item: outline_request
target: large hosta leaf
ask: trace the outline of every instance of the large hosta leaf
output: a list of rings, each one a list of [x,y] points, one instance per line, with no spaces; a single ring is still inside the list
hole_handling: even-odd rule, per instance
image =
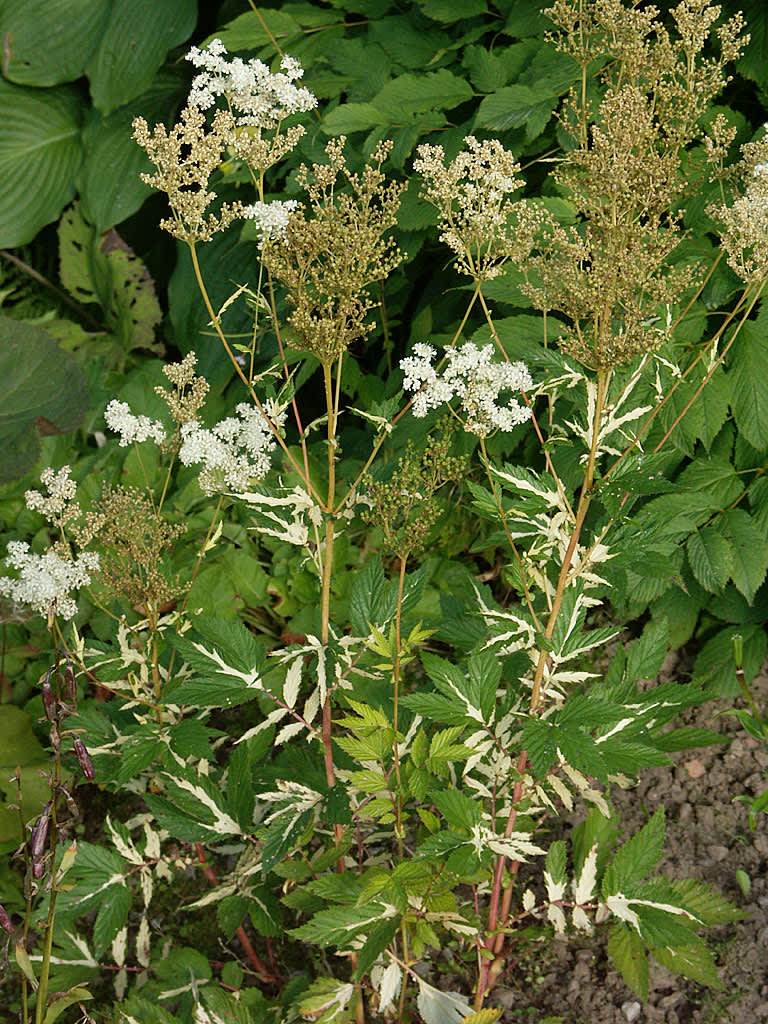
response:
[[[81,76],[91,55],[99,43],[110,10],[110,0],[4,0],[0,6],[0,37],[3,43],[2,74],[10,81],[22,85],[51,86],[74,80]]]
[[[153,190],[140,179],[140,173],[153,169],[145,153],[132,138],[132,120],[140,114],[151,126],[160,121],[167,124],[173,120],[176,109],[182,100],[182,83],[178,74],[164,71],[157,76],[150,89],[105,117],[96,117],[83,132],[84,160],[77,182],[84,208],[90,220],[101,233],[134,214]]]
[[[36,462],[40,449],[38,434],[48,435],[74,430],[81,422],[87,406],[87,387],[84,375],[73,359],[56,345],[42,328],[6,318],[0,318],[0,483],[23,476]]]
[[[56,219],[74,194],[74,179],[82,159],[80,135],[81,105],[75,93],[67,88],[44,90],[28,89],[0,81],[0,182],[0,247],[15,247],[29,242],[44,225]]]
[[[86,69],[91,85],[91,93],[94,106],[104,114],[108,114],[148,89],[170,49],[185,41],[194,29],[197,13],[197,0],[110,0],[110,16],[100,42]]]

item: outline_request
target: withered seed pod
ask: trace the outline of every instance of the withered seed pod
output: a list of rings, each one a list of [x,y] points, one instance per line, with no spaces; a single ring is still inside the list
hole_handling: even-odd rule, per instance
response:
[[[56,723],[58,715],[57,703],[53,689],[47,677],[42,686],[42,701],[45,715],[47,720],[52,723]]]
[[[49,801],[46,805],[32,830],[29,841],[29,852],[31,859],[35,862],[39,861],[45,852],[49,828],[51,804]]]
[[[9,934],[14,934],[14,929],[10,918],[4,907],[0,904],[0,927]]]
[[[89,754],[83,742],[79,738],[75,738],[73,742],[75,754],[82,772],[86,780],[90,782],[94,781],[95,774],[92,762]]]

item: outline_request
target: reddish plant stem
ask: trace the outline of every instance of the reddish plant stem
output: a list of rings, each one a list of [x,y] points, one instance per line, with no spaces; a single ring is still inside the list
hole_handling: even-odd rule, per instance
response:
[[[249,938],[242,925],[237,928],[236,934],[252,966],[262,981],[271,984],[279,983],[279,978],[265,965],[255,952]],[[214,871],[206,859],[204,849],[201,843],[197,842],[195,848],[199,863],[212,886],[218,885],[218,879]]]

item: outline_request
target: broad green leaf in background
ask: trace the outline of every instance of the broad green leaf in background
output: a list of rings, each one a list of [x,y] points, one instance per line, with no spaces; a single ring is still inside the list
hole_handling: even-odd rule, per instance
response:
[[[109,19],[102,34],[99,45],[88,63],[86,70],[90,83],[92,100],[96,109],[107,115],[150,88],[155,74],[164,61],[169,50],[185,41],[194,29],[197,15],[197,0],[111,0]]]
[[[488,11],[486,0],[419,0],[419,6],[428,17],[434,20],[446,23],[452,23],[467,18],[475,18]]]
[[[194,350],[198,358],[198,372],[209,379],[215,368],[228,360],[212,327],[196,283],[187,246],[179,243],[178,249],[179,257],[169,285],[170,315],[176,338],[176,343],[183,353]],[[217,235],[209,242],[199,248],[198,257],[203,277],[214,308],[218,310],[240,285],[248,284],[255,290],[259,277],[258,249],[256,244],[239,244],[240,228],[236,226]],[[240,299],[227,309],[222,318],[224,332],[231,339],[250,339],[253,323],[252,314]]]
[[[330,135],[350,134],[357,131],[367,131],[375,127],[385,126],[388,122],[387,117],[372,103],[343,103],[329,112],[323,119],[322,127],[324,131]]]
[[[135,213],[153,190],[140,179],[139,174],[153,169],[144,151],[133,141],[131,123],[135,116],[142,115],[150,126],[160,122],[169,124],[181,99],[181,81],[178,74],[162,72],[157,76],[150,89],[105,117],[98,115],[89,123],[83,133],[84,160],[77,180],[84,211],[98,231],[104,231]]]
[[[764,89],[768,87],[768,9],[763,0],[726,0],[725,9],[729,16],[739,12],[743,12],[750,35],[750,43],[737,63],[739,73],[753,80]]]
[[[23,709],[5,703],[0,710],[0,843],[21,842],[19,814],[17,810],[8,808],[7,804],[15,804],[18,798],[16,783],[12,776],[17,766],[21,766],[22,797],[24,818],[27,822],[39,814],[50,797],[50,786],[40,772],[48,766],[48,757],[34,735],[30,716]]]
[[[3,45],[2,75],[10,81],[20,85],[53,86],[79,78],[100,40],[109,14],[110,0],[4,0],[0,7],[0,35]]]
[[[31,241],[44,225],[56,219],[74,194],[74,179],[82,160],[80,136],[81,104],[74,90],[64,87],[47,90],[28,89],[0,81],[0,182],[0,247],[16,247]]]
[[[154,330],[162,317],[153,282],[145,266],[113,229],[103,235],[85,221],[76,204],[63,215],[59,230],[60,274],[63,285],[81,303],[95,302],[101,306],[106,325],[122,353],[138,348],[162,352],[162,346],[155,342]]]
[[[372,100],[373,105],[383,112],[394,123],[402,122],[404,116],[434,109],[449,110],[472,98],[473,92],[470,86],[465,80],[454,75],[445,69],[429,73],[400,75],[388,82]]]
[[[735,342],[730,356],[728,376],[732,386],[731,406],[739,432],[758,452],[768,447],[768,373],[763,371],[768,364],[768,317],[761,312],[756,321],[745,324]]]
[[[21,477],[34,466],[41,450],[37,433],[47,435],[72,431],[80,425],[87,407],[87,387],[84,375],[73,359],[59,348],[42,328],[0,317],[0,483]]]
[[[246,11],[215,32],[215,36],[221,39],[227,49],[231,52],[254,49],[277,43],[284,48],[288,41],[301,34],[301,27],[294,17],[281,11],[261,8],[258,12],[251,10]]]

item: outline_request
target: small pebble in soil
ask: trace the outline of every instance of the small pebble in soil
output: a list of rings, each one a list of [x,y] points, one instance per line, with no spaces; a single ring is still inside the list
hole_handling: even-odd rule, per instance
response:
[[[625,1001],[621,1006],[622,1013],[626,1020],[631,1024],[638,1019],[642,1009],[642,1007],[640,1003],[636,1001]]]

